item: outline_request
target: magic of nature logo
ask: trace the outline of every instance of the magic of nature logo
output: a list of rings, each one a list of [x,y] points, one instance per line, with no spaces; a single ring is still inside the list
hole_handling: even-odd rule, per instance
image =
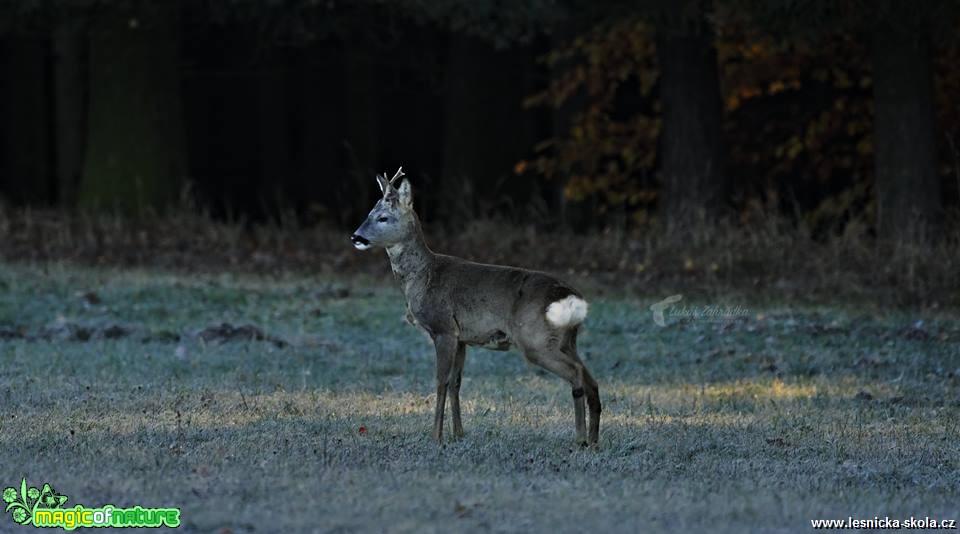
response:
[[[65,507],[68,496],[57,493],[49,484],[43,484],[41,488],[29,487],[24,477],[19,487],[6,487],[2,493],[2,499],[6,505],[4,511],[10,513],[14,522],[23,525],[32,525],[36,527],[51,527],[72,530],[81,527],[178,527],[180,523],[180,508],[146,508],[139,506],[128,508],[120,508],[109,504],[96,508],[90,508],[79,504],[72,507]]]

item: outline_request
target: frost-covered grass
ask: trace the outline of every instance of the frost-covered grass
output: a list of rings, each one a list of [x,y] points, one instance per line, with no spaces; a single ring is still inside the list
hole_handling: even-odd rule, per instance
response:
[[[747,314],[726,323],[671,319],[665,329],[655,325],[647,306],[666,295],[595,297],[580,343],[581,355],[600,384],[604,408],[599,448],[580,449],[573,442],[573,408],[568,385],[526,364],[518,354],[470,350],[462,390],[466,438],[437,445],[429,437],[433,405],[433,354],[426,336],[403,322],[404,301],[392,283],[353,278],[212,276],[19,264],[0,268],[0,486],[50,483],[73,504],[182,508],[183,530],[199,532],[360,531],[628,531],[703,529],[715,531],[807,531],[813,518],[926,517],[960,519],[960,324],[955,318],[829,305],[797,308],[744,294],[730,296]],[[9,517],[2,517],[0,531],[13,526]]]

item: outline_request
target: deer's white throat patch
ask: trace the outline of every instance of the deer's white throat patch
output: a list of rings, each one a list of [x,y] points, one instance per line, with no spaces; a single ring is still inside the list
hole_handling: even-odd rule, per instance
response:
[[[584,300],[574,295],[569,295],[566,297],[552,303],[547,307],[545,315],[548,322],[553,326],[557,328],[565,328],[577,325],[583,322],[587,315],[588,311],[588,303]]]
[[[354,244],[355,248],[359,250],[367,250],[373,247],[372,246],[372,245],[368,243],[364,243],[356,242],[355,240]]]

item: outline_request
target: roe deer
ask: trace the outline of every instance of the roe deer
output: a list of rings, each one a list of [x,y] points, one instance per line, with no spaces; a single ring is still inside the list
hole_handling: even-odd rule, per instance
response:
[[[391,180],[384,174],[376,177],[383,195],[351,238],[356,249],[365,250],[378,246],[386,249],[394,274],[400,283],[407,302],[407,320],[427,331],[435,344],[437,389],[433,434],[434,439],[442,441],[444,409],[449,387],[454,436],[463,437],[459,397],[466,346],[479,346],[496,350],[506,350],[511,346],[517,346],[529,361],[561,377],[570,384],[574,401],[576,438],[581,445],[598,441],[601,406],[597,384],[577,354],[576,341],[579,326],[586,317],[588,304],[577,291],[556,278],[541,272],[511,267],[476,263],[455,257],[435,253],[426,246],[419,220],[413,208],[411,186],[405,178],[397,188],[395,184],[404,174],[401,167]],[[584,397],[590,410],[589,439],[586,431]]]

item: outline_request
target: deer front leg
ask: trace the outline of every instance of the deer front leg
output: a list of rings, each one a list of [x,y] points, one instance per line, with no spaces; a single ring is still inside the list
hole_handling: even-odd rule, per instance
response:
[[[450,389],[450,400],[453,422],[453,433],[455,437],[463,437],[464,433],[462,424],[459,393],[462,380],[462,373],[465,360],[466,350],[466,345],[463,343],[458,343],[454,359],[450,373],[449,385]]]
[[[435,415],[433,430],[433,436],[436,441],[441,442],[442,438],[444,410],[446,401],[447,388],[450,377],[450,372],[456,355],[458,342],[454,336],[448,335],[439,335],[434,337],[437,360],[437,385]]]

